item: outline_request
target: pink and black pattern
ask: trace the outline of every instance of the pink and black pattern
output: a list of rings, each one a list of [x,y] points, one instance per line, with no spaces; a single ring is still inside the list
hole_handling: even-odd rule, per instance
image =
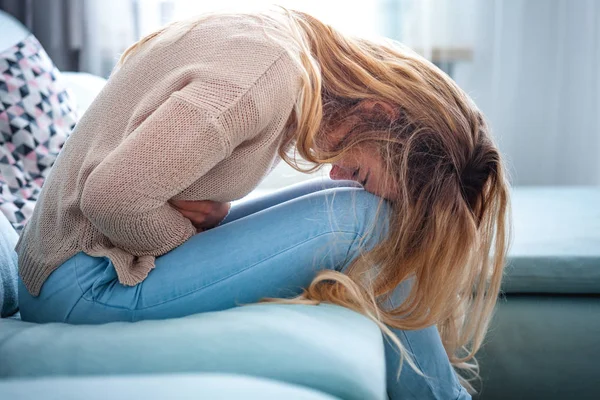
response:
[[[59,72],[35,37],[31,35],[21,42],[0,53],[0,210],[19,232],[31,216],[42,186],[59,152],[76,123],[77,117],[73,100],[63,83]]]

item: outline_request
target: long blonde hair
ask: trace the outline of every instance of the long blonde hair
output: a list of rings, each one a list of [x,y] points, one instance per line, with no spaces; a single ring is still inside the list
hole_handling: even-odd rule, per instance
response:
[[[498,296],[509,239],[509,191],[502,161],[482,114],[464,92],[447,76],[424,58],[395,42],[377,42],[345,36],[306,13],[282,9],[282,12],[253,16],[264,20],[266,29],[284,30],[294,38],[294,48],[290,50],[303,74],[302,89],[289,123],[294,132],[280,147],[280,156],[293,167],[306,171],[334,162],[356,146],[370,144],[378,148],[387,168],[389,183],[397,187],[397,199],[391,202],[388,234],[377,246],[353,260],[345,274],[323,270],[299,298],[278,301],[311,304],[325,302],[341,305],[358,311],[372,318],[398,346],[411,366],[416,367],[389,328],[415,330],[436,325],[450,361],[459,372],[463,385],[473,390],[464,373],[470,371],[477,377],[477,367],[473,360],[483,341]],[[345,121],[355,121],[345,148],[329,151],[320,145],[329,130]],[[128,49],[122,57],[123,62],[147,43],[169,31],[180,32],[191,29],[201,18],[185,22],[180,22],[148,36]],[[394,310],[383,305],[397,285],[410,279],[414,280],[408,298]],[[365,99],[390,105],[395,111],[392,115],[377,108],[366,111],[359,105]],[[297,155],[313,165],[304,170],[298,164]],[[293,155],[286,151],[293,147]]]

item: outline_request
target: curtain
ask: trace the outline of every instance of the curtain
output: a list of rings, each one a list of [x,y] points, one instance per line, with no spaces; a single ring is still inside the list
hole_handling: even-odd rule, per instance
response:
[[[507,162],[514,185],[600,185],[600,0],[379,0],[372,2],[348,2],[346,11],[340,15],[338,2],[281,0],[279,4],[308,11],[340,28],[357,35],[381,34],[401,41],[416,49],[446,71],[470,94],[486,115]],[[202,2],[178,0],[0,0],[0,8],[13,14],[27,25],[39,39],[60,69],[84,71],[107,77],[122,51],[138,38],[174,18],[182,18],[217,6]],[[240,0],[223,0],[218,7],[247,4]],[[265,5],[266,0],[247,1],[248,5]]]
[[[63,71],[83,71],[102,76],[108,76],[120,54],[136,39],[135,1],[131,0],[0,0],[0,8],[16,17],[36,36],[59,69]]]
[[[511,168],[514,183],[524,185],[600,185],[600,2],[593,0],[496,0],[478,2],[479,7],[473,66],[470,75],[456,79],[468,90],[472,92],[478,103],[487,114]]]
[[[78,45],[81,50],[80,65],[80,70],[107,77],[112,70],[122,52],[138,39],[136,30],[137,22],[135,1],[129,0],[77,0],[83,3],[79,20],[85,21],[81,39]]]
[[[461,87],[469,93],[491,122],[491,127],[508,164],[513,185],[600,185],[600,1],[591,0],[397,0],[398,8],[396,34],[397,38],[418,49],[449,72]]]
[[[72,31],[77,31],[80,27],[79,21],[71,20],[69,9],[79,0],[49,0],[45,1],[35,0],[0,0],[0,8],[16,17],[32,32],[33,32],[49,54],[56,65],[63,70],[76,70],[78,62],[78,49],[72,43],[73,36]]]

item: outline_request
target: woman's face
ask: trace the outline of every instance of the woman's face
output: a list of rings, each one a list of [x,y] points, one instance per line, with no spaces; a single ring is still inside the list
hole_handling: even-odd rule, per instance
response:
[[[330,178],[333,180],[352,180],[361,184],[365,190],[378,196],[390,200],[395,200],[397,197],[397,190],[395,186],[391,184],[392,180],[387,174],[384,162],[379,152],[374,146],[364,145],[351,150],[346,153],[336,162],[332,164],[332,168],[330,172]],[[350,130],[350,126],[343,125],[329,132],[327,136],[330,150],[340,145]]]

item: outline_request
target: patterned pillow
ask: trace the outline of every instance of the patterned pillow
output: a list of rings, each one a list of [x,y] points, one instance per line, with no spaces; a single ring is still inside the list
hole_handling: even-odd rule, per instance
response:
[[[71,95],[67,90],[58,70],[35,37],[31,35],[19,43],[0,53],[0,209],[16,230],[20,231],[31,216],[42,186],[59,152],[77,121],[76,108]]]

